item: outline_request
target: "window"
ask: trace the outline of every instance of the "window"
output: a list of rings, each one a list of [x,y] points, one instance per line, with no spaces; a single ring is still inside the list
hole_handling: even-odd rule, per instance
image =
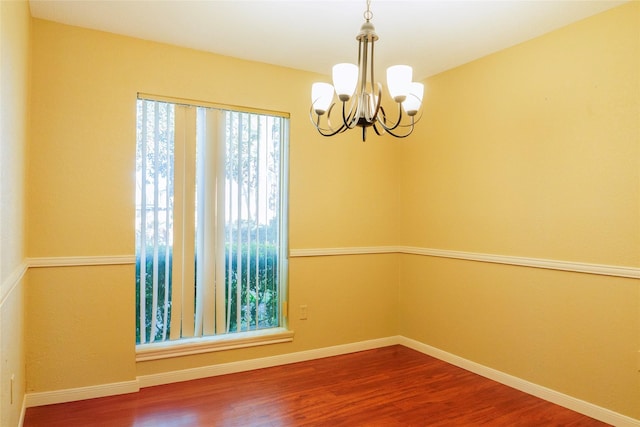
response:
[[[285,300],[287,261],[286,220],[288,121],[283,115],[231,110],[148,99],[137,99],[136,207],[136,341],[140,348],[146,344],[202,337],[213,337],[283,327],[282,306]]]

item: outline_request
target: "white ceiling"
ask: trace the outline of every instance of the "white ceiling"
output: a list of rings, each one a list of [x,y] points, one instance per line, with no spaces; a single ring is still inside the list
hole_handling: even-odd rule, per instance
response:
[[[330,75],[332,65],[337,62],[357,62],[357,44],[355,37],[364,21],[365,0],[198,0],[29,0],[33,17],[247,59]],[[616,0],[506,0],[498,1],[476,0],[372,0],[373,23],[380,38],[376,45],[376,66],[380,68],[395,64],[407,64],[414,66],[414,80],[432,75],[524,41],[624,3]]]

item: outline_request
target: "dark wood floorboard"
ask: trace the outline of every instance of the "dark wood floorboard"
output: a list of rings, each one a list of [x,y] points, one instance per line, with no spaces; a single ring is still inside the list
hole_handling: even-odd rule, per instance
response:
[[[24,427],[73,427],[77,426],[140,427],[255,426],[267,427],[306,426],[469,426],[480,425],[503,426],[602,426],[606,424],[503,385],[402,346],[392,346],[373,350],[264,369],[142,389],[137,393],[27,409]]]

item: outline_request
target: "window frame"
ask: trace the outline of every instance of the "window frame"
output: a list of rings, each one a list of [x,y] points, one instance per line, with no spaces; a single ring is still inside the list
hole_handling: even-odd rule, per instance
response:
[[[279,186],[282,207],[279,213],[279,219],[281,235],[278,264],[280,275],[278,282],[279,314],[279,327],[274,327],[254,330],[184,338],[146,343],[136,343],[136,362],[168,358],[248,347],[289,342],[293,341],[294,332],[288,329],[288,287],[289,269],[288,265],[289,243],[288,234],[289,200],[289,121],[290,117],[288,113],[244,107],[166,96],[162,96],[139,92],[135,101],[143,100],[169,103],[182,106],[210,108],[227,111],[273,116],[285,119],[283,131],[284,142],[281,147],[281,169]]]

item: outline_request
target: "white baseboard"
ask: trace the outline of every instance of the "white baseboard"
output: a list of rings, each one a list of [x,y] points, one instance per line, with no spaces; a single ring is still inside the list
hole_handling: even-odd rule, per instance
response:
[[[246,360],[183,370],[140,376],[135,380],[123,382],[44,392],[28,393],[25,397],[24,407],[26,408],[51,404],[63,403],[88,399],[137,392],[140,388],[204,378],[288,364],[361,351],[398,344],[398,337],[390,337],[310,350],[256,359]]]
[[[137,380],[105,384],[92,386],[43,392],[27,393],[25,397],[25,408],[82,400],[110,396],[138,392],[140,387]]]
[[[398,343],[433,357],[513,388],[598,420],[619,427],[640,427],[640,420],[631,418],[610,410],[559,392],[505,373],[471,361],[420,342],[401,336]]]
[[[191,380],[258,369],[283,365],[345,354],[382,347],[399,344],[398,337],[389,337],[387,338],[377,339],[335,346],[273,356],[258,359],[254,359],[176,371],[171,372],[139,376],[138,380],[141,388],[171,383]]]
[[[18,423],[18,427],[23,427],[26,413],[27,406],[26,405],[27,395],[25,394],[23,398],[21,410],[19,419]]]
[[[400,344],[487,378],[609,424],[620,427],[640,427],[640,421],[596,405],[482,365],[412,339],[401,336],[392,336],[383,338],[261,358],[169,372],[139,376],[136,380],[74,389],[35,393],[29,393],[25,396],[23,411],[29,407],[68,402],[99,397],[137,392],[141,388],[265,368],[300,362]]]

